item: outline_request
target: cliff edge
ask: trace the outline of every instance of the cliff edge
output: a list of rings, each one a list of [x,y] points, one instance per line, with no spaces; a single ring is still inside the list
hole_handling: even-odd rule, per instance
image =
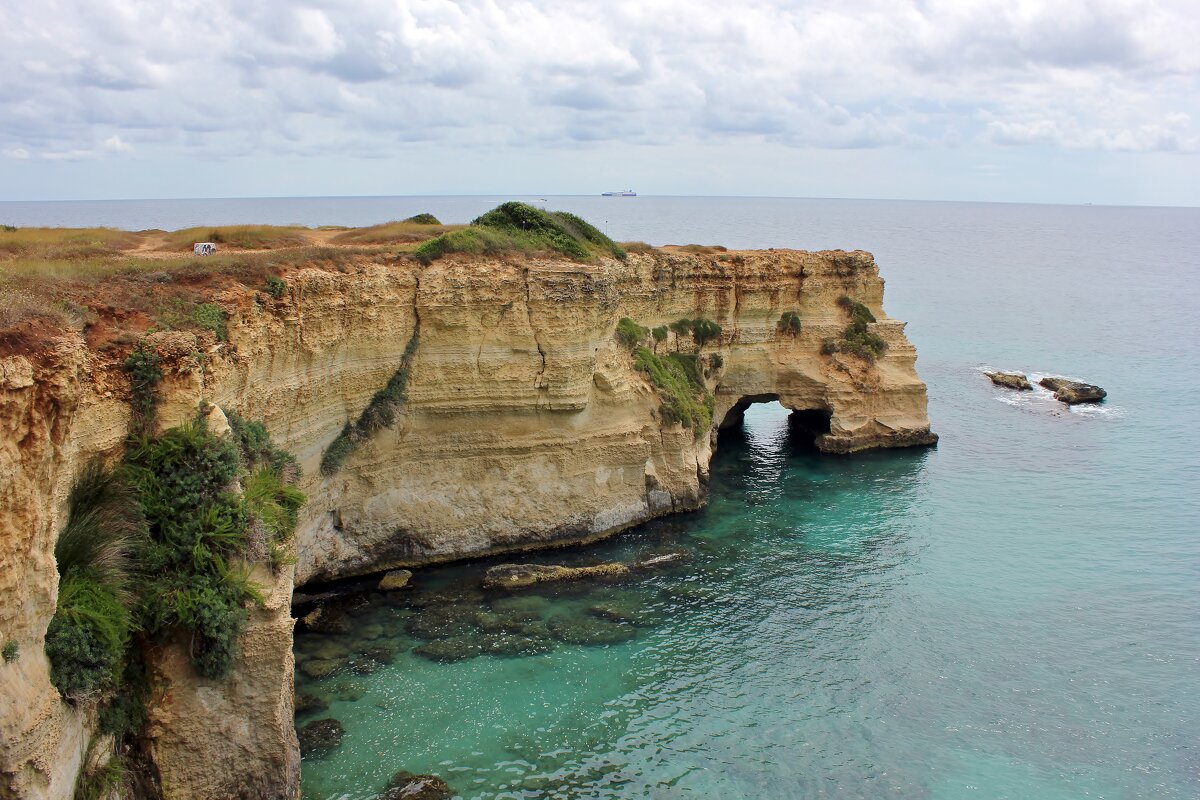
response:
[[[774,399],[816,421],[816,446],[833,453],[932,443],[924,385],[915,372],[916,351],[883,308],[883,283],[872,255],[863,252],[735,251],[700,248],[642,248],[625,256],[578,261],[555,255],[492,257],[448,254],[428,263],[392,253],[321,254],[269,265],[278,282],[269,287],[237,275],[188,284],[221,311],[220,330],[138,330],[136,338],[162,358],[158,424],[165,428],[192,419],[203,402],[264,422],[275,441],[298,458],[306,497],[294,539],[295,568],[270,587],[270,604],[256,612],[232,678],[221,685],[188,674],[185,660],[168,650],[155,658],[166,692],[151,712],[148,747],[165,797],[293,797],[299,767],[291,724],[291,635],[285,600],[293,585],[400,567],[592,540],[666,513],[702,505],[719,426],[736,422],[749,403]],[[57,601],[54,545],[72,484],[90,458],[119,456],[130,424],[129,382],[120,366],[135,337],[112,332],[139,319],[105,299],[91,325],[0,340],[0,635],[19,644],[20,660],[0,666],[0,797],[69,798],[95,729],[94,710],[64,703],[51,683],[42,644]],[[117,292],[137,293],[163,279],[142,272],[120,277]],[[696,416],[682,419],[672,401],[694,403]],[[255,719],[229,719],[238,707],[255,710]]]

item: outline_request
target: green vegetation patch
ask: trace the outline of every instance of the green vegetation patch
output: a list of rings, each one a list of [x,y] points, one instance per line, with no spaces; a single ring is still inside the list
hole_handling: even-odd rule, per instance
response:
[[[669,423],[677,422],[695,431],[697,435],[707,432],[712,424],[715,400],[705,384],[697,356],[677,353],[660,356],[645,347],[637,347],[634,353],[636,367],[647,375],[660,397],[662,418]]]
[[[867,306],[844,295],[837,302],[845,309],[851,318],[851,322],[844,331],[841,339],[827,339],[822,346],[822,353],[828,355],[839,352],[855,355],[871,363],[886,352],[887,343],[881,336],[869,330],[868,325],[877,321]]]
[[[359,444],[378,431],[394,424],[397,412],[407,400],[407,387],[413,359],[419,346],[419,328],[415,328],[402,356],[400,365],[384,387],[376,392],[358,419],[351,423],[347,423],[322,456],[320,471],[327,476],[334,474]]]
[[[18,661],[20,655],[18,642],[15,640],[7,640],[0,651],[0,655],[5,663],[12,663]]]
[[[404,223],[420,225],[440,225],[442,224],[437,217],[430,213],[420,213],[403,220]]]
[[[541,252],[556,252],[579,261],[589,261],[600,255],[625,258],[625,251],[597,228],[576,215],[565,212],[549,212],[520,202],[507,202],[478,217],[467,228],[448,232],[419,246],[413,253],[420,259],[428,262],[450,253],[494,255],[510,253],[533,254]]]
[[[795,337],[801,332],[801,320],[799,314],[793,311],[789,311],[783,313],[777,325],[777,329],[781,334],[788,335]]]
[[[649,329],[639,325],[630,318],[625,317],[619,320],[615,332],[616,338],[631,351],[650,333]]]
[[[702,348],[708,341],[719,340],[722,332],[721,326],[713,321],[702,318],[690,319],[684,318],[671,323],[667,327],[680,338],[690,335],[697,346]]]

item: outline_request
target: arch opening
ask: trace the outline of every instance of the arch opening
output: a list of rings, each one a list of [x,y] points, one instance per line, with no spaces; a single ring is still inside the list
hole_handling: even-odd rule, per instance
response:
[[[816,441],[821,435],[830,433],[831,428],[832,414],[828,409],[812,408],[810,409],[792,409],[787,418],[788,443],[794,448],[803,450],[816,449]],[[753,405],[765,403],[779,403],[780,397],[776,394],[745,395],[729,410],[719,424],[719,437],[725,437],[738,434],[744,430],[746,412]]]

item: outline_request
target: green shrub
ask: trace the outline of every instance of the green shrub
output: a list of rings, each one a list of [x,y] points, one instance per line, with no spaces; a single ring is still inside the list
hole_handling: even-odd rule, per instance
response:
[[[134,435],[143,434],[153,429],[156,413],[157,400],[156,387],[163,377],[158,354],[143,343],[139,343],[124,363],[124,368],[130,379],[131,385],[132,426]]]
[[[212,331],[219,341],[224,342],[228,340],[227,318],[225,312],[219,307],[212,303],[201,303],[196,305],[191,314],[191,321],[200,327]]]
[[[334,474],[354,450],[356,445],[352,438],[354,434],[353,424],[347,423],[323,453],[320,468],[321,473],[327,476]]]
[[[287,288],[287,284],[282,278],[275,276],[268,276],[265,283],[265,291],[273,298],[277,300],[282,298],[286,292]]]
[[[723,365],[723,357],[719,354],[712,354],[710,357],[710,364],[713,371],[722,369]]]
[[[0,651],[0,655],[5,663],[12,663],[19,660],[19,646],[17,641],[13,640],[8,640]]]
[[[437,217],[429,213],[419,213],[402,221],[406,223],[425,225],[440,225],[442,224]]]
[[[615,332],[616,338],[624,345],[632,351],[650,332],[648,328],[639,325],[627,316],[619,320]]]
[[[844,295],[837,301],[850,315],[851,321],[840,340],[829,339],[823,343],[821,351],[824,356],[839,352],[852,354],[872,363],[886,351],[887,343],[882,337],[868,329],[868,324],[876,322],[874,315],[865,305]]]
[[[71,573],[60,582],[57,610],[46,632],[45,651],[50,662],[50,679],[62,696],[70,700],[78,700],[112,687],[120,671],[133,625],[130,614],[112,589],[91,578]]]
[[[262,522],[271,534],[274,543],[286,542],[291,536],[297,523],[298,512],[306,500],[302,492],[283,481],[278,470],[267,463],[250,473],[243,481],[243,497],[250,514]]]
[[[671,331],[676,333],[680,337],[691,334],[692,330],[692,320],[684,318],[676,321],[669,324],[668,327]]]
[[[707,431],[711,427],[715,401],[704,382],[700,370],[697,356],[681,354],[658,356],[646,347],[638,347],[635,352],[635,366],[646,374],[658,392],[661,402],[661,413],[663,420],[669,423],[677,422],[694,430],[698,436]]]
[[[664,342],[667,338],[668,334],[668,328],[665,326],[660,326],[653,328],[651,332],[654,340],[658,343]]]
[[[783,312],[776,329],[782,334],[789,335],[795,337],[801,332],[801,320],[798,313],[793,311]]]
[[[692,333],[693,339],[698,347],[702,348],[706,343],[714,339],[719,339],[722,332],[721,326],[713,321],[701,318],[692,321]]]
[[[463,253],[481,255],[497,255],[511,253],[531,254],[548,251],[560,253],[576,260],[586,261],[601,253],[624,259],[624,250],[593,226],[575,215],[564,212],[549,213],[524,203],[507,202],[478,217],[466,228],[447,232],[418,246],[414,251],[414,256],[427,263],[449,253]]]

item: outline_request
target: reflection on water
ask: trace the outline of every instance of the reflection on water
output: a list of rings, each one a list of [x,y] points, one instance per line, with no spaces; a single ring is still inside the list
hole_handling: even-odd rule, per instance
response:
[[[618,582],[551,584],[516,592],[483,592],[479,578],[492,561],[433,568],[418,573],[411,589],[391,594],[368,592],[325,611],[326,633],[303,632],[297,635],[299,726],[331,716],[343,722],[347,736],[331,756],[303,763],[306,797],[372,797],[397,769],[441,774],[464,796],[509,797],[716,796],[783,796],[821,782],[788,764],[804,746],[798,730],[822,710],[853,707],[858,689],[871,678],[878,646],[870,621],[885,617],[912,551],[904,526],[888,521],[904,518],[925,457],[919,452],[890,453],[852,461],[818,455],[777,404],[750,409],[745,428],[724,432],[712,471],[713,499],[705,511],[655,522],[599,545],[532,555],[521,560],[575,565],[644,559],[649,554],[680,553],[684,557]]]

